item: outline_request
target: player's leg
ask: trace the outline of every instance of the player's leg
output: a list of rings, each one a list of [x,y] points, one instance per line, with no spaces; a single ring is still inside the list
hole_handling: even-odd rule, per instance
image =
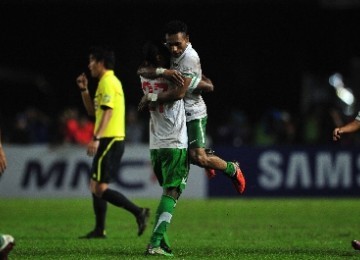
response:
[[[209,168],[222,171],[228,175],[232,175],[235,171],[233,164],[229,163],[229,164],[213,153],[211,149],[206,149],[206,130],[207,118],[193,120],[187,123],[188,136],[189,140],[189,150],[190,162],[201,167],[205,168]]]
[[[231,179],[234,186],[238,193],[242,194],[244,192],[246,183],[238,162],[226,161],[221,158],[213,153],[209,152],[209,149],[205,149],[205,138],[206,118],[203,119],[193,120],[187,123],[188,128],[189,144],[189,154],[191,162],[192,163],[206,169],[213,169],[222,171],[223,173]]]
[[[206,117],[202,119],[198,119],[187,122],[187,131],[189,143],[189,148],[194,147],[200,147],[204,148],[206,147],[205,142],[206,144],[206,131],[207,117]],[[203,167],[209,179],[213,178],[216,174],[215,169],[207,167]],[[212,149],[205,149],[205,151],[209,156],[213,155],[213,153]],[[190,158],[190,163],[197,165],[196,159],[195,157],[193,161],[191,157]]]
[[[204,148],[190,148],[189,154],[193,161],[197,161],[195,163],[201,167],[210,168],[222,171],[226,176],[230,178],[237,192],[241,194],[245,191],[246,182],[244,176],[241,170],[238,162],[226,161],[215,155],[210,155],[212,156],[207,155]]]
[[[106,218],[107,206],[107,202],[104,200],[98,197],[93,193],[92,194],[93,209],[95,216],[95,225],[94,229],[85,235],[83,236],[78,237],[81,238],[86,239],[99,238],[106,238],[105,224]]]
[[[105,223],[106,219],[107,205],[107,201],[99,197],[93,192],[92,193],[93,210],[95,215],[95,225],[94,229],[90,231],[90,232],[83,236],[78,237],[84,239],[102,238],[106,238]],[[96,184],[95,180],[90,180],[90,189],[91,191],[95,190]]]
[[[124,142],[114,138],[107,141],[106,145],[99,162],[98,172],[100,177],[93,192],[99,197],[104,200],[118,207],[123,208],[131,213],[135,216],[138,227],[138,236],[142,235],[145,230],[147,226],[148,219],[151,211],[147,208],[140,207],[128,199],[125,195],[118,191],[109,188],[108,183],[114,179],[115,179],[120,167],[121,159],[123,155],[124,151]]]
[[[106,238],[105,224],[106,220],[107,206],[107,201],[101,198],[101,189],[105,190],[107,187],[107,181],[102,180],[105,180],[104,172],[102,168],[102,159],[106,153],[106,149],[109,144],[109,139],[101,139],[97,152],[93,160],[91,170],[90,189],[92,196],[94,215],[95,213],[95,225],[94,229],[85,235],[78,238],[90,239],[97,238]],[[97,184],[103,182],[101,186]]]
[[[108,183],[114,178],[115,178],[120,166],[121,159],[124,151],[124,143],[114,138],[102,138],[98,150],[94,158],[91,173],[90,189],[93,195],[93,199],[94,211],[96,219],[96,225],[94,230],[80,238],[105,238],[106,203],[109,202],[117,207],[121,207],[132,213],[136,217],[136,221],[138,225],[138,235],[141,235],[144,231],[146,227],[150,212],[148,208],[143,208],[139,207],[133,203],[120,192],[113,190],[108,187]]]
[[[177,201],[183,189],[185,188],[189,170],[188,163],[187,149],[159,149],[155,159],[153,152],[152,154],[152,161],[156,175],[162,180],[161,184],[163,188],[163,194],[161,197],[157,210],[155,218],[153,233],[150,239],[150,243],[146,252],[147,254],[154,255],[171,255],[171,251],[168,237],[167,236],[167,230],[170,224]]]

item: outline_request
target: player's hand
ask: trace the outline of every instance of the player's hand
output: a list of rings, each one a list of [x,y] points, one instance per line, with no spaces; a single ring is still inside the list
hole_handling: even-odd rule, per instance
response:
[[[209,78],[203,74],[202,75],[202,80],[207,83],[213,85],[213,83],[210,78]]]
[[[170,70],[166,69],[163,73],[162,76],[166,79],[167,79],[172,82],[176,85],[182,87],[184,84],[184,80],[181,73],[179,71],[175,70]]]
[[[333,140],[336,141],[340,139],[342,134],[343,134],[343,130],[342,132],[341,128],[335,128],[333,132]]]
[[[85,74],[86,73],[83,73],[77,77],[76,82],[80,90],[87,89],[88,85],[88,80]]]
[[[91,141],[88,145],[87,150],[87,155],[93,157],[96,153],[99,146],[100,141],[96,140],[96,141],[95,140]]]
[[[0,174],[1,176],[4,172],[7,166],[7,162],[6,157],[4,151],[2,147],[0,147]]]
[[[150,102],[148,98],[148,95],[146,95],[148,94],[144,95],[138,105],[138,111],[143,111],[144,107],[147,107],[148,106]]]

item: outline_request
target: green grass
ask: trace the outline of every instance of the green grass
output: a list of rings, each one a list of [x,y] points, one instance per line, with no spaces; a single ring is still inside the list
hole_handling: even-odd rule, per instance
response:
[[[360,199],[247,199],[242,197],[238,199],[224,199],[202,200],[180,199],[174,214],[169,232],[175,257],[172,259],[360,259],[360,253],[351,248],[350,241],[355,238],[360,239]],[[90,199],[0,199],[0,232],[12,234],[16,240],[16,246],[10,255],[10,259],[146,259],[143,254],[149,239],[153,222],[153,214],[150,228],[140,237],[136,236],[137,227],[134,218],[127,212],[109,205],[108,209],[107,230],[108,238],[103,240],[81,240],[76,237],[90,231],[94,222]],[[135,199],[136,204],[149,206],[154,214],[158,200]]]

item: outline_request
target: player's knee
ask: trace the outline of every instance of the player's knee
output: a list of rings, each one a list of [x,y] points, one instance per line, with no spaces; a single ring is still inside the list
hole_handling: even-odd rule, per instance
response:
[[[101,185],[95,185],[92,190],[92,193],[96,195],[95,196],[99,197],[100,199],[107,188],[107,186]]]
[[[195,150],[191,150],[190,153],[190,159],[192,164],[198,165],[202,167],[206,165],[207,161],[207,155],[203,149],[197,149]]]
[[[91,192],[96,196],[96,197],[101,198],[102,194],[103,193],[98,192],[95,190]]]
[[[103,193],[101,190],[97,189],[96,188],[93,192],[93,193],[96,197],[101,198]]]
[[[179,196],[180,198],[181,193],[179,188],[177,187],[173,187],[169,188],[166,188],[164,191],[164,195],[171,197],[175,200],[178,200]]]
[[[193,156],[191,156],[191,161],[195,164],[201,167],[206,167],[208,163],[208,155],[205,153],[198,153]]]

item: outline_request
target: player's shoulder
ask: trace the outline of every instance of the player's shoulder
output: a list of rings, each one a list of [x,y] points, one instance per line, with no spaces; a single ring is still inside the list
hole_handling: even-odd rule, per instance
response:
[[[200,63],[200,59],[199,56],[196,51],[189,51],[189,53],[188,51],[184,57],[184,63],[189,64],[189,63],[192,64],[196,64]]]
[[[190,44],[187,49],[186,52],[186,56],[188,56],[190,58],[199,59],[199,56],[197,51],[193,48],[191,44]]]

